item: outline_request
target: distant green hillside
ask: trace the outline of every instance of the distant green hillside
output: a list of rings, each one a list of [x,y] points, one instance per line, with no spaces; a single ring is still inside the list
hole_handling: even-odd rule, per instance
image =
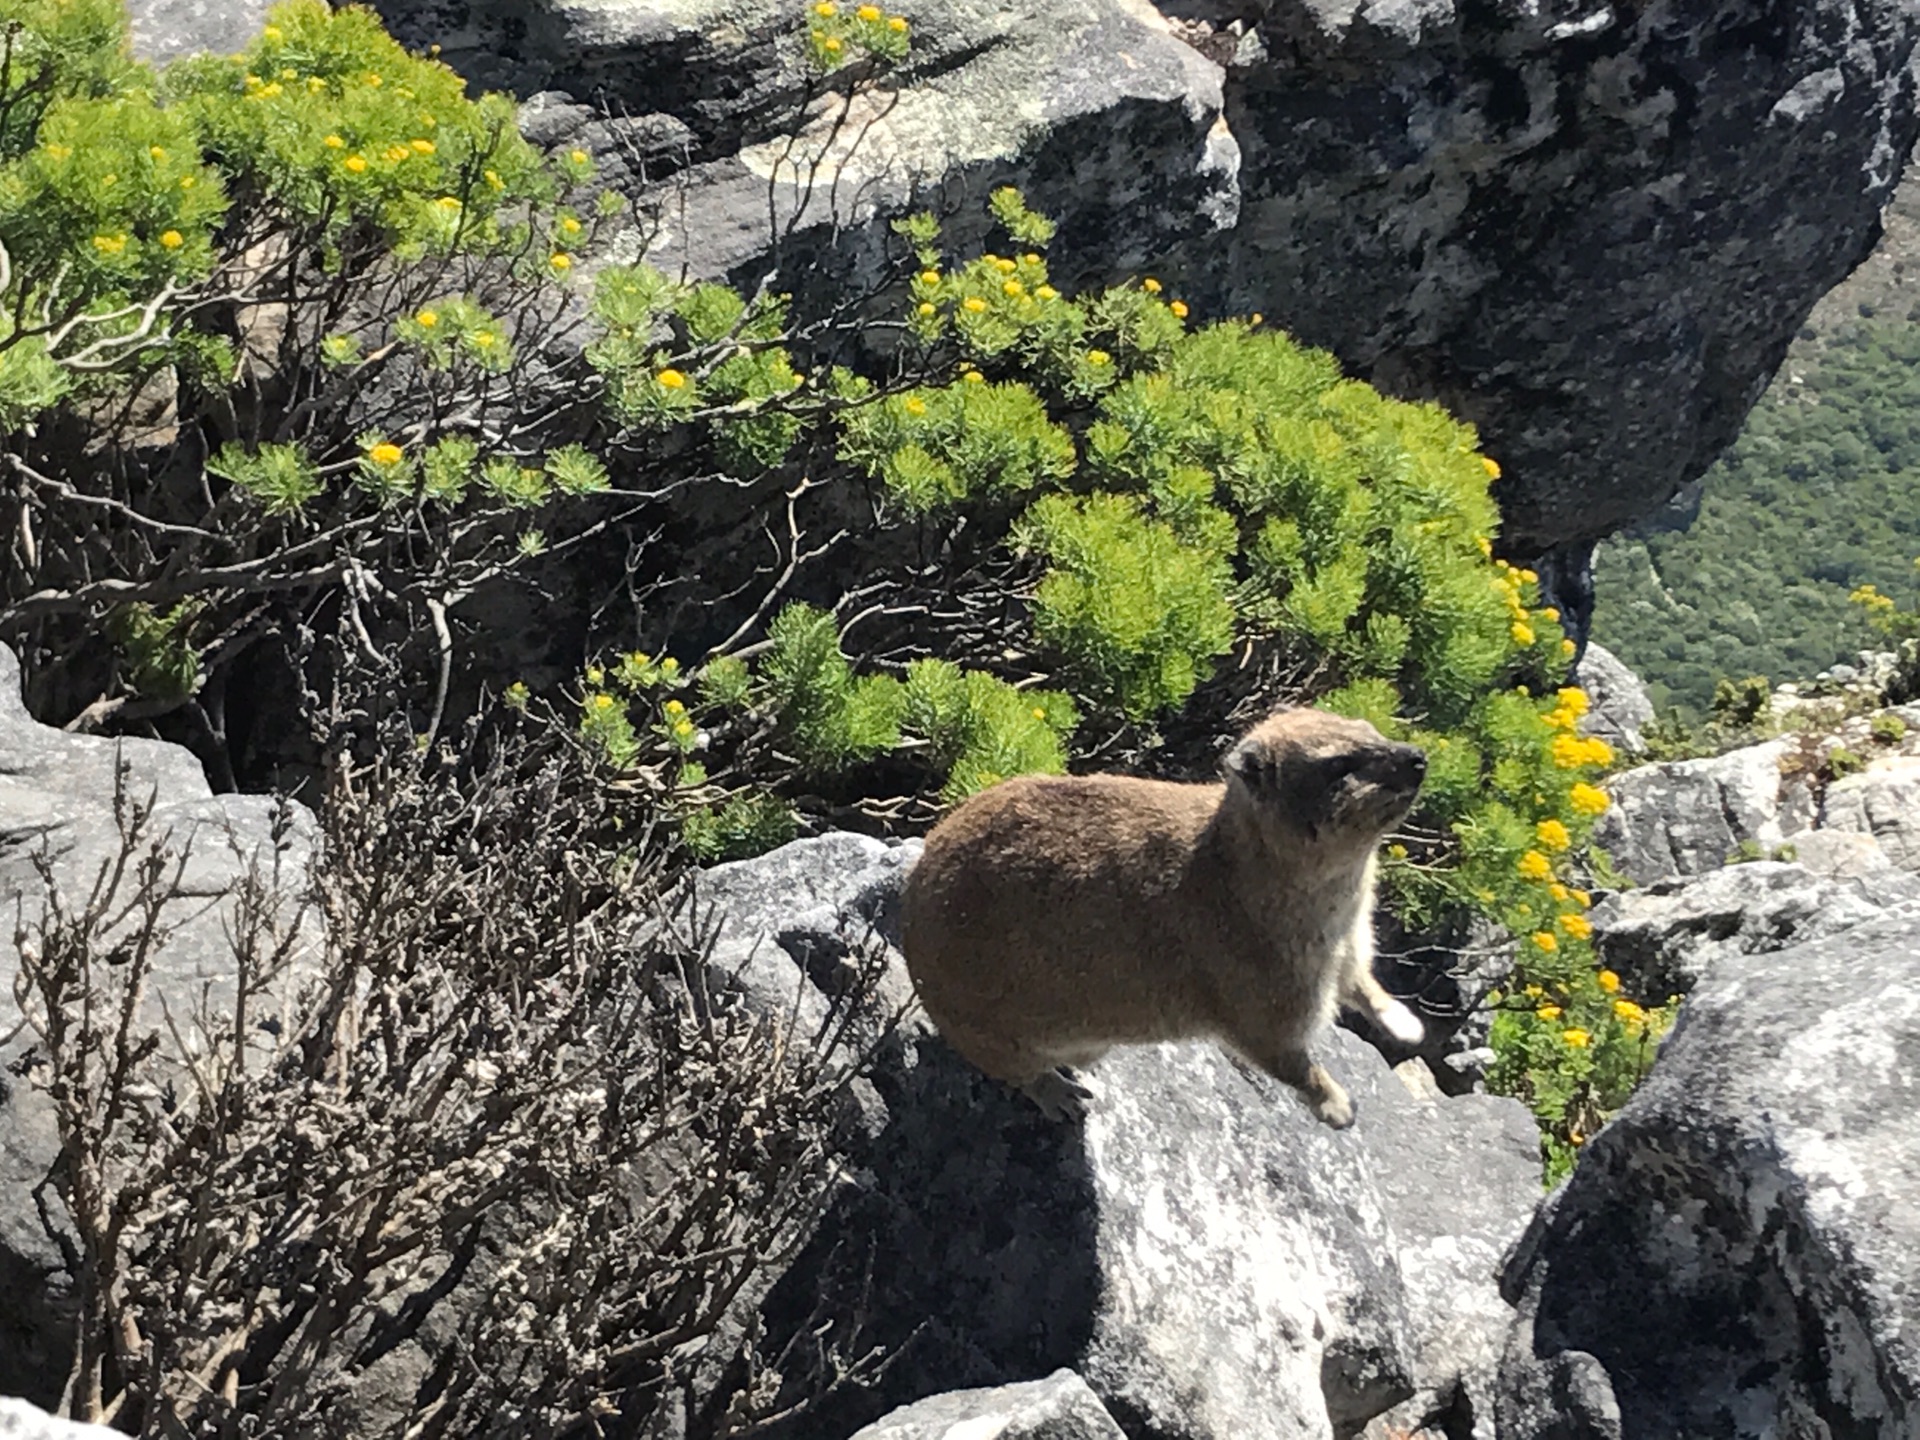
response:
[[[1796,353],[1752,415],[1740,439],[1708,476],[1699,516],[1687,531],[1611,540],[1597,556],[1595,636],[1649,681],[1656,702],[1704,711],[1716,676],[1761,674],[1777,681],[1811,676],[1874,641],[1846,595],[1867,580],[1906,604],[1916,593],[1915,557],[1920,555],[1920,322],[1874,318],[1843,325]]]

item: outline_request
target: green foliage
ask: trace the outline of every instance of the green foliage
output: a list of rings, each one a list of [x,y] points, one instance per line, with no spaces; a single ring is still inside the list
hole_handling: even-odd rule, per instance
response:
[[[1916,577],[1910,561],[1920,550],[1920,506],[1914,502],[1920,435],[1920,322],[1878,319],[1856,323],[1830,339],[1816,362],[1793,365],[1799,376],[1783,374],[1752,412],[1739,439],[1706,475],[1698,517],[1686,529],[1611,540],[1597,554],[1595,635],[1648,681],[1657,706],[1703,713],[1719,676],[1761,674],[1777,680],[1809,678],[1873,642],[1870,613],[1848,599],[1865,585],[1911,609]]]
[[[189,632],[202,607],[196,600],[185,600],[163,612],[141,602],[117,610],[109,626],[121,647],[129,684],[141,698],[161,700],[178,699],[194,693],[200,681],[199,655]]]
[[[207,462],[207,473],[230,481],[257,501],[268,515],[281,515],[296,512],[323,492],[325,486],[310,458],[299,445],[264,443],[252,452],[231,441]]]
[[[1887,745],[1896,745],[1905,739],[1909,728],[1902,719],[1890,713],[1882,713],[1874,716],[1870,722],[1870,734],[1876,742]]]
[[[691,809],[682,816],[681,839],[691,855],[703,863],[748,858],[775,848],[798,835],[798,818],[790,805],[765,792],[732,796],[716,807]]]
[[[880,7],[869,4],[850,6],[834,0],[819,0],[808,7],[806,43],[808,57],[819,70],[832,72],[862,57],[894,63],[905,58],[909,49],[909,24],[903,16],[887,15]]]
[[[1080,499],[1059,495],[1045,497],[1029,511],[1016,538],[1020,547],[1045,556],[1051,565],[1034,598],[1034,625],[1039,638],[1065,656],[1088,694],[1137,720],[1179,708],[1232,643],[1234,614],[1228,598],[1229,571],[1225,556],[1184,544],[1169,525],[1144,517],[1137,499],[1123,495],[1097,495]]]
[[[839,631],[831,615],[799,604],[783,609],[769,628],[770,650],[760,673],[784,732],[803,768],[813,772],[831,772],[851,762],[870,758],[897,745],[905,698],[898,683],[885,676],[857,677],[839,646]]]
[[[1005,778],[1027,773],[1063,773],[1066,767],[1066,743],[1081,720],[1072,698],[1059,692],[1017,689],[981,671],[965,671],[945,660],[927,659],[912,663],[905,682],[905,727],[925,740],[935,761],[948,775],[939,795],[950,804]]]
[[[1620,993],[1621,980],[1610,971],[1581,966],[1535,964],[1529,977],[1507,996],[1496,991],[1491,998],[1496,1007],[1491,1039],[1497,1058],[1488,1075],[1489,1088],[1527,1100],[1542,1125],[1547,1184],[1555,1184],[1571,1170],[1581,1146],[1627,1098],[1653,1062],[1659,1041],[1671,1027],[1679,999],[1671,996],[1664,1005],[1641,1005]]]

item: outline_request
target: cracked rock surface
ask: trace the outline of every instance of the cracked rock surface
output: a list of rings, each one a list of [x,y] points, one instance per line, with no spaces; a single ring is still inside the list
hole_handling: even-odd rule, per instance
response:
[[[1721,958],[1693,993],[1649,1080],[1590,1146],[1568,1184],[1542,1208],[1505,1273],[1506,1294],[1521,1307],[1502,1376],[1500,1440],[1619,1436],[1642,1440],[1814,1435],[1907,1436],[1920,1431],[1920,1125],[1920,918],[1896,915],[1778,954]]]

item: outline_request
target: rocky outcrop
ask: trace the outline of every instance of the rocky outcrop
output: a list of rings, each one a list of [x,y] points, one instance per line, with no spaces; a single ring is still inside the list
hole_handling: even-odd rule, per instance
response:
[[[772,260],[767,215],[801,219],[781,255],[791,283],[835,290],[876,277],[886,216],[918,196],[965,220],[991,185],[1014,182],[1063,223],[1054,260],[1071,282],[1117,279],[1151,266],[1206,316],[1261,311],[1395,394],[1436,398],[1476,421],[1508,472],[1499,489],[1513,553],[1568,552],[1574,563],[1548,567],[1576,625],[1589,604],[1580,581],[1585,543],[1659,507],[1729,443],[1812,304],[1866,255],[1915,133],[1912,10],[1893,1],[1792,0],[1757,12],[1745,5],[1373,4],[1122,3],[906,6],[917,42],[913,61],[857,102],[836,135],[834,99],[811,106],[795,60],[801,7],[779,0],[715,7],[507,0],[415,6],[392,2],[387,17],[414,44],[434,42],[481,84],[562,94],[543,111],[541,138],[584,144],[661,206],[660,255],[704,273],[755,274]],[[811,192],[783,169],[787,134],[803,111],[801,153],[827,162]]]
[[[1871,837],[1895,866],[1906,872],[1920,874],[1920,756],[1903,755],[1873,762],[1865,771],[1838,779],[1828,786],[1823,797],[1821,823],[1827,829]]]
[[[1694,878],[1664,880],[1647,887],[1609,894],[1590,913],[1599,960],[1622,976],[1630,993],[1657,997],[1689,994],[1711,966],[1726,958],[1776,951],[1830,936],[1882,915],[1889,905],[1920,900],[1920,883],[1890,870],[1871,878],[1827,879],[1793,863],[1757,862],[1729,866]]]
[[[1721,957],[1693,993],[1648,1082],[1588,1147],[1570,1181],[1541,1211],[1505,1272],[1506,1295],[1521,1308],[1502,1371],[1500,1440],[1616,1436],[1661,1440],[1708,1436],[1920,1434],[1920,1150],[1920,921],[1909,915],[1884,919],[1781,954]]]
[[[1589,695],[1590,707],[1580,724],[1581,733],[1605,740],[1624,756],[1638,755],[1645,747],[1640,731],[1654,719],[1654,707],[1643,682],[1633,671],[1599,643],[1589,641],[1580,657],[1574,679]]]
[[[0,1440],[110,1440],[121,1433],[102,1426],[74,1422],[53,1417],[24,1400],[0,1397]]]
[[[1428,1085],[1417,1095],[1365,1043],[1341,1031],[1329,1042],[1329,1064],[1360,1101],[1360,1122],[1348,1133],[1327,1131],[1288,1093],[1203,1044],[1116,1051],[1088,1073],[1097,1097],[1084,1127],[1053,1125],[1023,1098],[974,1071],[922,1026],[905,1032],[872,1074],[874,1105],[844,1161],[859,1178],[761,1308],[771,1354],[826,1315],[859,1313],[861,1341],[896,1351],[877,1392],[830,1401],[791,1436],[852,1431],[882,1408],[953,1388],[997,1386],[1073,1368],[1110,1412],[1132,1428],[1171,1437],[1351,1435],[1377,1416],[1406,1426],[1486,1408],[1507,1313],[1488,1277],[1538,1197],[1537,1137],[1521,1106],[1481,1095],[1444,1100]],[[756,992],[808,1014],[817,1003],[793,987],[827,975],[872,925],[887,930],[888,896],[907,857],[873,841],[830,835],[707,874],[702,895],[730,897],[732,962]]]
[[[984,1389],[943,1393],[901,1408],[859,1431],[851,1440],[959,1440],[959,1436],[998,1440],[1124,1440],[1124,1433],[1084,1381],[1070,1370],[1060,1370],[1045,1379]]]
[[[1640,884],[1717,869],[1744,849],[1769,856],[1816,821],[1812,785],[1803,773],[1782,774],[1789,743],[1779,739],[1710,758],[1654,764],[1617,774],[1606,782],[1614,803],[1596,824],[1593,837],[1620,873]]]
[[[163,845],[175,857],[170,899],[160,914],[167,940],[155,953],[147,1003],[157,1023],[162,995],[171,1002],[174,1018],[188,1031],[201,1006],[230,1004],[236,910],[232,893],[243,877],[255,873],[297,905],[313,840],[313,818],[303,808],[258,796],[212,795],[199,763],[186,750],[154,741],[73,736],[33,721],[21,703],[19,666],[12,652],[0,646],[0,912],[33,927],[48,897],[42,866],[70,905],[78,905],[125,846],[117,807],[152,806],[142,846]],[[0,946],[0,1226],[0,1293],[12,1297],[0,1322],[0,1390],[53,1404],[65,1377],[67,1284],[60,1251],[33,1197],[59,1150],[51,1102],[33,1085],[32,1033],[21,1029],[15,999],[20,954],[10,942]],[[131,880],[119,892],[123,906],[133,897]]]

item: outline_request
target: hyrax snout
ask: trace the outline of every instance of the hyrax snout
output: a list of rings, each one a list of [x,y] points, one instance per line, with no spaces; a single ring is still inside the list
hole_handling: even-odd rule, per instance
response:
[[[1424,777],[1426,758],[1416,747],[1390,742],[1368,723],[1301,707],[1276,713],[1240,739],[1225,756],[1221,784],[1179,784],[1115,776],[1025,777],[1000,783],[966,801],[934,828],[905,888],[904,951],[921,999],[945,1039],[984,1071],[1024,1090],[1051,1114],[1077,1113],[1088,1093],[1058,1067],[1088,1064],[1113,1046],[1210,1036],[1300,1092],[1318,1117],[1338,1129],[1352,1123],[1353,1103],[1308,1051],[1341,1004],[1357,1007],[1407,1044],[1420,1039],[1421,1023],[1372,977],[1372,917],[1377,843],[1408,813]]]

